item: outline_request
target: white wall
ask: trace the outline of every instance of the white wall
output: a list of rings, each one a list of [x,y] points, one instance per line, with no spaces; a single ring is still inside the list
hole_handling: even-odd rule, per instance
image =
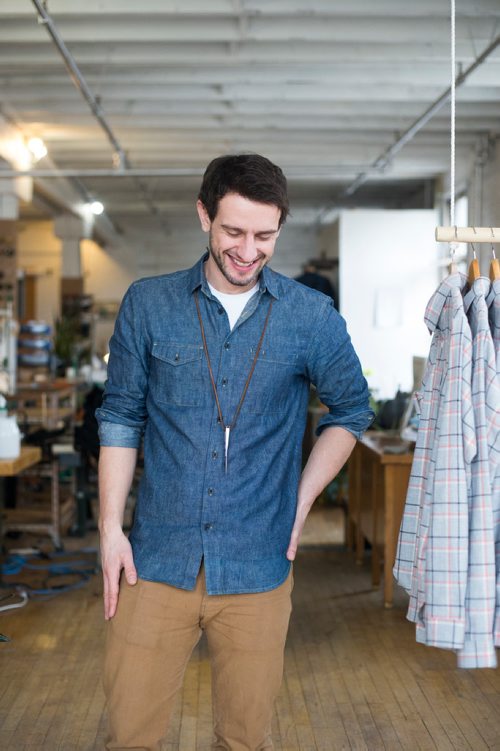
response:
[[[364,370],[369,372],[367,378],[376,398],[391,398],[399,388],[409,392],[413,386],[412,355],[427,356],[431,338],[423,320],[426,305],[438,282],[438,254],[434,236],[437,217],[433,210],[344,210],[340,217],[340,241],[339,245],[341,314],[346,318],[349,331]]]

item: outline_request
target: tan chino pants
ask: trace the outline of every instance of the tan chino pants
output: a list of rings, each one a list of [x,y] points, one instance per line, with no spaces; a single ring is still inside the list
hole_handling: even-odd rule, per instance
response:
[[[215,740],[212,748],[228,751],[259,751],[273,748],[270,732],[274,701],[282,681],[284,647],[291,609],[292,572],[281,586],[268,592],[236,595],[207,595],[203,567],[193,591],[182,590],[168,585],[139,579],[133,587],[122,578],[117,614],[108,624],[104,677],[104,686],[108,704],[109,730],[106,748],[160,751],[167,732],[175,696],[181,685],[188,660],[203,631],[207,633],[212,673],[212,692]]]

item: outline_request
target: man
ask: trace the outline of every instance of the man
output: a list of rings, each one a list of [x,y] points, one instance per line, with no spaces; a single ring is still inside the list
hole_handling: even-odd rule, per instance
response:
[[[208,251],[192,269],[134,282],[124,298],[113,335],[104,403],[97,415],[100,425],[100,517],[105,613],[109,623],[104,678],[110,725],[107,749],[161,749],[173,703],[192,649],[205,630],[211,655],[215,739],[213,748],[237,751],[273,748],[270,733],[273,705],[282,679],[284,644],[291,610],[292,564],[306,517],[315,499],[344,464],[358,438],[371,421],[366,384],[344,324],[328,298],[270,270],[267,265],[288,212],[286,181],[281,170],[259,154],[215,158],[206,169],[197,204],[201,227],[209,236]],[[311,382],[330,411],[319,424],[320,437],[300,477],[301,446]],[[123,512],[142,435],[144,439],[144,468],[130,541],[122,533]]]
[[[334,306],[338,311],[337,296],[333,286],[329,279],[318,272],[317,267],[313,261],[309,261],[303,266],[303,271],[299,276],[295,277],[295,280],[313,289],[320,291],[332,298]]]

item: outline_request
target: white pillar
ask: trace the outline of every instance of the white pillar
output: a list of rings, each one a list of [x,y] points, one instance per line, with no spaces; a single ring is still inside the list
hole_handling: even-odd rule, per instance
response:
[[[0,220],[10,220],[14,221],[18,219],[19,213],[19,199],[16,192],[15,183],[13,179],[1,178],[1,168],[0,170]]]
[[[61,275],[63,279],[72,278],[79,278],[82,276],[80,242],[83,237],[85,237],[84,224],[81,218],[67,214],[59,217],[54,221],[54,233],[62,242],[62,271]]]
[[[16,384],[17,362],[16,346],[17,338],[17,326],[15,322],[17,315],[17,227],[16,222],[18,207],[17,197],[12,197],[9,192],[0,193],[0,263],[2,287],[0,291],[0,391],[14,392]]]

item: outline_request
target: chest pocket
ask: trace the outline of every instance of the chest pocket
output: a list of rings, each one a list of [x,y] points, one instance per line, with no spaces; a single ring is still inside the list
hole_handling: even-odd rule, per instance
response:
[[[247,409],[250,414],[264,414],[277,413],[286,411],[296,391],[296,379],[300,378],[298,353],[285,347],[270,347],[261,349],[246,397],[243,409]],[[255,348],[250,348],[248,362],[250,368],[255,354]]]
[[[181,406],[199,406],[202,402],[202,356],[203,350],[202,346],[165,342],[154,342],[152,349],[150,384],[150,389],[155,400],[159,402]]]

